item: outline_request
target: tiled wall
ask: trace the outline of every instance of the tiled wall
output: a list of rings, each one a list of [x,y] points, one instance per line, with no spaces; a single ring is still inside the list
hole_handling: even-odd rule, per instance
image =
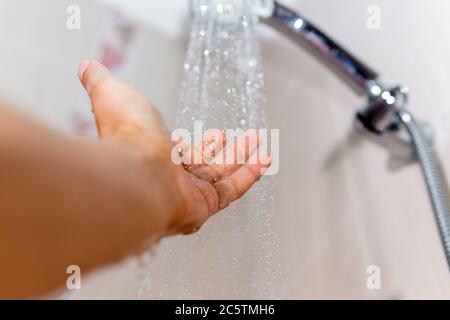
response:
[[[281,141],[280,172],[275,178],[273,193],[276,211],[271,226],[278,235],[279,246],[276,263],[281,267],[275,285],[278,296],[284,298],[450,298],[449,278],[432,214],[418,167],[414,165],[394,171],[388,171],[388,154],[381,148],[351,134],[353,111],[363,103],[316,61],[277,34],[261,26],[270,127],[280,129]],[[93,56],[110,62],[115,72],[135,85],[159,107],[169,123],[173,122],[179,93],[188,26],[177,35],[159,28],[157,23],[142,24],[122,18],[114,10],[87,0],[78,1],[24,0],[14,1],[0,0],[0,93],[20,104],[32,115],[67,133],[90,135],[94,132],[89,107],[76,77],[77,65],[82,59]],[[411,90],[411,108],[420,118],[429,120],[436,128],[436,141],[445,171],[450,174],[450,143],[448,127],[450,120],[450,101],[447,96],[450,67],[450,2],[443,0],[429,2],[418,0],[339,0],[302,0],[289,2],[378,69],[387,82],[403,81]],[[233,273],[221,274],[236,255],[226,241],[206,244],[197,242],[199,247],[182,266],[178,257],[189,240],[179,237],[166,242],[145,264],[153,263],[166,271],[151,268],[149,278],[143,277],[138,261],[132,259],[120,265],[101,270],[83,281],[83,290],[67,295],[72,298],[132,298],[169,297],[224,298],[265,296],[250,287],[252,279],[242,274],[258,269],[257,262],[246,257]],[[65,29],[67,5],[78,3],[83,11],[82,29],[78,32]],[[219,239],[227,240],[227,232],[240,220],[226,219],[226,213],[209,222],[199,239],[219,228],[225,233]],[[371,264],[381,266],[382,290],[372,291],[366,287],[367,269]],[[367,7],[374,4],[381,8],[381,30],[370,30],[366,27]],[[170,280],[170,272],[179,272],[183,269],[195,291],[182,293],[183,285]],[[124,28],[133,34],[130,41],[120,41]],[[163,10],[169,19],[179,19],[170,16],[170,10]],[[154,6],[170,5],[168,0]],[[204,272],[215,267],[215,272]]]

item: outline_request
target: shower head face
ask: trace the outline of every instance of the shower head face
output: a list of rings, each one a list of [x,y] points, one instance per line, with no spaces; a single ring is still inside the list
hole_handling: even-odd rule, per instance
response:
[[[198,15],[205,16],[216,19],[221,23],[228,24],[236,23],[236,21],[245,18],[246,13],[250,12],[254,15],[260,17],[267,17],[272,14],[274,7],[274,0],[190,0],[190,7],[192,16]]]
[[[191,10],[193,19],[197,19],[207,21],[207,24],[216,26],[216,30],[220,30],[224,34],[233,34],[241,32],[243,31],[242,25],[246,25],[250,23],[250,19],[256,19],[253,14],[249,5],[252,0],[191,0]]]
[[[191,7],[191,11],[193,16],[202,16],[216,19],[218,21],[224,23],[233,23],[237,19],[241,18],[245,13],[245,8],[246,0],[190,0]]]

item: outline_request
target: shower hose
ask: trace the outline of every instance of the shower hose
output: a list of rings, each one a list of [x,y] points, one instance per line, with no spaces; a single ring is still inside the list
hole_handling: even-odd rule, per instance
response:
[[[423,133],[422,129],[418,124],[410,112],[403,108],[396,110],[396,114],[400,121],[404,126],[410,135],[414,149],[416,158],[420,163],[425,182],[427,187],[438,228],[442,243],[445,253],[449,270],[450,270],[450,216],[449,195],[447,186],[444,175],[436,156],[433,146]]]

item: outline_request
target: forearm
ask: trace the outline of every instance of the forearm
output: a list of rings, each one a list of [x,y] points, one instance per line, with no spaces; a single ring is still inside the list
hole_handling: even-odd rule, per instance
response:
[[[142,243],[154,241],[166,234],[178,203],[170,191],[172,182],[163,168],[165,164],[156,161],[148,165],[142,163],[153,159],[144,159],[132,150],[127,150],[115,143],[106,141],[94,141],[70,138],[54,133],[11,111],[0,108],[0,292],[8,297],[38,295],[64,282],[67,276],[66,269],[69,265],[79,265],[84,272],[101,265],[118,260],[126,255],[142,249]]]

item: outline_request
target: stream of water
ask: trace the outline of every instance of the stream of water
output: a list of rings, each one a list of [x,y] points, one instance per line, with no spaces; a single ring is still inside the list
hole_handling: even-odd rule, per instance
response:
[[[198,234],[188,237],[180,237],[164,240],[146,264],[140,295],[142,299],[163,298],[185,299],[200,298],[277,298],[276,280],[281,269],[277,264],[278,241],[271,222],[274,209],[271,194],[273,178],[265,177],[245,197],[210,220]],[[260,45],[256,32],[258,21],[252,11],[252,0],[198,0],[194,2],[192,26],[184,69],[184,76],[175,128],[186,128],[193,131],[194,121],[201,121],[205,129],[212,128],[227,129],[268,128],[264,90],[264,78]]]

